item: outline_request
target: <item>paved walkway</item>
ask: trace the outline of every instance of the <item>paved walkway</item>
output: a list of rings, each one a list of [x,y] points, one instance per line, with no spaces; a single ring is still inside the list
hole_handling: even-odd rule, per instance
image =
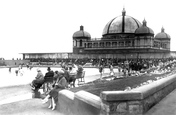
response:
[[[60,113],[57,110],[53,111],[49,109],[48,108],[49,103],[43,104],[42,103],[41,99],[33,98],[32,97],[32,93],[31,89],[29,85],[20,85],[22,86],[18,86],[8,87],[0,88],[0,115],[52,115],[64,115]]]
[[[61,113],[57,110],[52,111],[51,109],[48,109],[48,103],[44,104],[42,104],[41,99],[30,99],[26,100],[15,102],[8,104],[4,104],[0,106],[0,115],[65,115]]]
[[[176,89],[173,91],[168,95],[164,98],[157,104],[148,111],[145,115],[176,115]]]
[[[21,98],[23,98],[24,100],[4,104],[3,105],[1,101],[0,108],[0,115],[44,115],[64,115],[57,110],[53,111],[52,110],[47,108],[48,107],[48,103],[44,104],[42,104],[41,99],[25,99],[24,98],[31,96],[27,94],[26,93],[26,97],[21,96]],[[176,115],[176,89],[168,95],[157,104],[148,111],[145,115]],[[15,97],[14,98],[15,100]]]

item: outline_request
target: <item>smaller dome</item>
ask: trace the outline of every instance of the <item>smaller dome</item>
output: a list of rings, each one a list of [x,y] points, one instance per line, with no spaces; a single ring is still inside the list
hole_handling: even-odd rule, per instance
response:
[[[155,38],[158,39],[170,39],[170,35],[164,32],[164,28],[162,26],[161,31],[161,32],[157,34],[156,34]]]
[[[138,34],[149,34],[154,35],[154,32],[151,28],[147,27],[147,23],[145,19],[144,18],[143,25],[142,26],[136,29],[135,33]]]
[[[82,37],[91,38],[91,36],[88,32],[84,31],[84,27],[82,26],[80,26],[80,30],[75,32],[73,35],[73,38],[77,38]]]

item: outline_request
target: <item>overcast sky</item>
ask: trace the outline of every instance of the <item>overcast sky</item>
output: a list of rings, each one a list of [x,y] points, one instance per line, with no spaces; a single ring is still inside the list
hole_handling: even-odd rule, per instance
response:
[[[79,30],[81,25],[84,25],[84,30],[90,33],[92,38],[101,38],[103,30],[106,24],[112,19],[120,15],[121,15],[124,6],[127,15],[131,16],[141,22],[145,19],[147,22],[147,26],[151,28],[154,31],[155,35],[161,31],[162,25],[165,29],[165,32],[171,36],[171,51],[176,50],[176,33],[175,31],[176,23],[175,24],[176,18],[175,13],[176,9],[174,0],[0,0],[0,38],[1,42],[0,47],[0,57],[7,59],[17,58],[19,53],[46,52],[72,52],[72,37],[73,33]]]

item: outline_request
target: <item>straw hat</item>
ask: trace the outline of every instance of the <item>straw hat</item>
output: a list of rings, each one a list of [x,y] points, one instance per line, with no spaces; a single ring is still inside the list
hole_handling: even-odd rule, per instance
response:
[[[40,68],[37,68],[37,72],[41,72]]]

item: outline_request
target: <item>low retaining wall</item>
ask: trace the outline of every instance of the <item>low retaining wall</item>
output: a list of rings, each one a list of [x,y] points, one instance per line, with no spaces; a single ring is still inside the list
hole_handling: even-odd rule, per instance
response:
[[[103,91],[100,95],[100,97],[97,96],[92,94],[85,91],[80,91],[76,93],[74,93],[68,90],[64,90],[59,92],[59,100],[57,110],[58,110],[66,115],[117,115],[115,114],[122,115],[141,115],[145,114],[148,110],[162,99],[172,91],[176,88],[176,77],[175,75],[171,75],[171,76],[160,79],[149,84],[129,91]]]
[[[90,93],[84,91],[80,91],[76,93],[74,93],[68,90],[63,90],[59,92],[59,99],[57,109],[58,111],[65,114],[66,115],[99,115],[100,113],[100,105],[101,101],[100,97],[97,96]]]
[[[103,104],[104,107],[102,109],[103,113],[111,115],[115,114],[122,115],[126,114],[129,115],[142,115],[144,114],[152,107],[162,99],[176,88],[176,77],[175,75],[171,75],[171,76],[163,78],[159,80],[153,82],[147,85],[134,89],[130,91],[113,91],[115,92],[106,91],[102,92],[100,96],[102,100]]]
[[[75,110],[74,101],[74,93],[68,90],[63,90],[59,92],[59,97],[58,101],[57,108],[56,110],[60,110],[58,111],[61,112],[65,114],[66,115],[74,115],[74,110],[75,112],[74,108]]]

